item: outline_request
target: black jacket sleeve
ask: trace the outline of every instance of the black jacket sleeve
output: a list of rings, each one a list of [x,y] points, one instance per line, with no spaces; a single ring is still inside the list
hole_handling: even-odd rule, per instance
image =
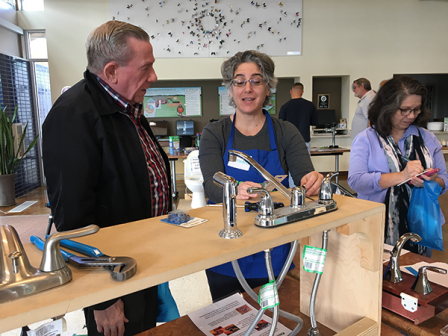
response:
[[[48,189],[48,194],[53,216],[57,219],[55,224],[58,231],[66,231],[86,226],[95,223],[95,212],[96,206],[95,189],[98,182],[101,164],[101,156],[100,149],[94,128],[94,121],[92,115],[87,113],[77,113],[69,106],[57,106],[51,110],[43,126],[43,160]]]

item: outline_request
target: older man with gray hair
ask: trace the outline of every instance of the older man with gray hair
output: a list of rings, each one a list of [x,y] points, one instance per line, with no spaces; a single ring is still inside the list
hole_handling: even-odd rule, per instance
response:
[[[109,21],[94,30],[86,42],[88,65],[83,79],[61,95],[52,108],[43,125],[43,157],[49,201],[58,231],[65,231],[96,224],[102,228],[166,214],[172,209],[168,158],[156,140],[146,119],[142,114],[142,103],[146,91],[157,78],[153,65],[155,60],[148,34],[140,28],[125,22]],[[157,309],[157,286],[101,303],[84,309],[89,335],[103,335],[110,336],[135,335],[156,325]]]
[[[352,89],[355,95],[355,97],[360,98],[354,117],[352,121],[351,130],[351,137],[354,138],[361,132],[369,126],[368,116],[368,112],[369,106],[373,99],[375,98],[376,94],[371,88],[371,85],[369,80],[365,78],[359,78],[354,81],[352,85]]]

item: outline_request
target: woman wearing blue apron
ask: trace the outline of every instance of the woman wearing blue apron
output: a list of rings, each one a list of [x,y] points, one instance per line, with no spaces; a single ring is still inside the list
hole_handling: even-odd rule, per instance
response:
[[[268,106],[272,88],[276,86],[277,80],[274,75],[274,63],[267,55],[254,51],[240,52],[223,63],[221,70],[225,84],[229,90],[231,101],[237,112],[232,116],[210,124],[205,127],[202,134],[199,158],[204,180],[204,187],[207,197],[213,202],[222,203],[222,189],[213,183],[213,176],[218,170],[233,177],[239,182],[237,199],[248,200],[259,195],[246,193],[248,187],[259,186],[265,179],[244,161],[228,162],[228,150],[233,149],[246,153],[262,166],[272,175],[287,175],[289,171],[297,185],[304,185],[307,189],[307,195],[317,194],[323,177],[314,170],[304,141],[296,127],[288,122],[271,118],[269,114],[263,107]],[[213,300],[217,300],[236,291],[244,292],[234,272],[230,262],[213,268],[206,271]],[[263,252],[255,254],[238,260],[244,276],[252,288],[268,283],[268,278]],[[280,273],[290,249],[290,243],[271,249],[272,264],[275,277]],[[282,183],[288,188],[287,177]]]

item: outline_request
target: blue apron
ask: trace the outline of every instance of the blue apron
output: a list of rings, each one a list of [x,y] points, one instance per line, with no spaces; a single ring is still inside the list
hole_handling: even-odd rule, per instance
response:
[[[272,176],[281,175],[285,175],[285,171],[281,165],[279,155],[277,149],[274,129],[270,115],[263,109],[268,126],[269,136],[271,151],[259,150],[260,149],[242,150],[233,147],[235,130],[235,125],[236,113],[234,116],[226,149],[223,158],[226,174],[233,177],[239,182],[250,181],[260,183],[265,181],[263,177],[251,166],[248,171],[228,166],[228,151],[233,148],[250,156],[268,171]],[[256,254],[239,259],[239,264],[245,278],[263,278],[268,277],[263,251]],[[285,262],[290,249],[290,243],[271,249],[271,257],[275,277],[279,274]],[[231,262],[211,268],[210,270],[220,274],[236,277]],[[283,184],[288,187],[288,179],[284,179]],[[292,264],[291,268],[295,267]]]

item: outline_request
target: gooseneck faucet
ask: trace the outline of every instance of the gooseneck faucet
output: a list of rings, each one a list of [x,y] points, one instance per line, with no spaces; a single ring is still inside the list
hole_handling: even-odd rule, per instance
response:
[[[52,234],[47,240],[45,244],[42,260],[39,269],[34,268],[30,263],[15,228],[6,224],[0,227],[0,303],[13,300],[68,283],[72,278],[71,270],[65,263],[59,248],[59,241],[63,239],[75,238],[95,233],[100,229],[97,225],[91,225],[84,228]]]
[[[223,207],[224,229],[220,231],[219,235],[221,238],[230,239],[238,238],[242,236],[242,232],[237,228],[237,212],[236,207],[237,185],[237,181],[232,177],[225,174],[221,172],[216,172],[213,177],[214,183],[222,187],[223,189]]]
[[[422,239],[418,234],[414,233],[406,233],[399,238],[392,251],[391,250],[391,255],[390,260],[387,271],[384,277],[387,280],[393,283],[397,283],[403,281],[402,275],[400,269],[399,257],[402,249],[405,244],[409,239],[414,242],[418,242],[422,240]]]

